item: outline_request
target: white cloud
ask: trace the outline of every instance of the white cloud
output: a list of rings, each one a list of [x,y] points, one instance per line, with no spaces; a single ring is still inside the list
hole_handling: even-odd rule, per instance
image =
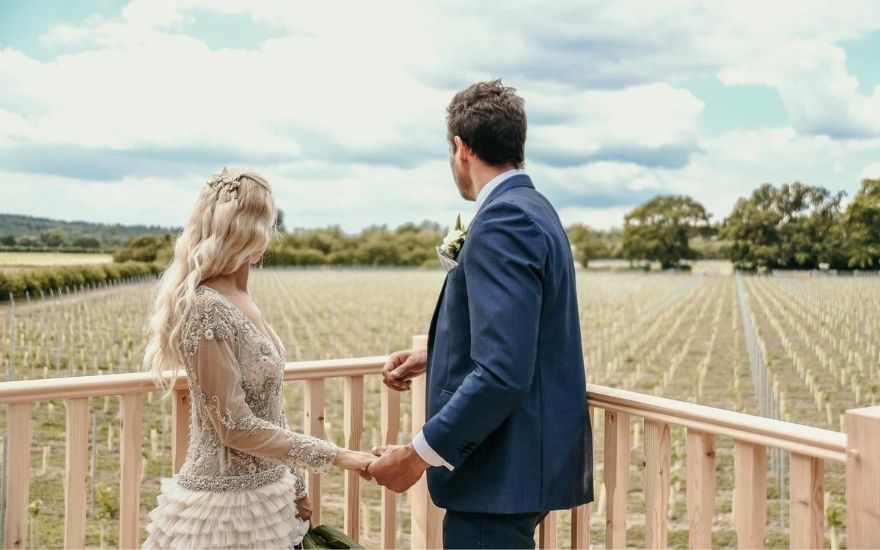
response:
[[[622,155],[624,150],[633,152],[633,156],[639,157],[638,151],[642,151],[642,157],[648,157],[651,150],[671,146],[677,149],[691,149],[696,138],[697,121],[704,104],[688,91],[663,84],[653,84],[628,87],[617,91],[599,90],[578,91],[574,90],[524,90],[529,103],[536,106],[540,117],[553,121],[538,125],[530,131],[530,150],[533,156],[582,163],[594,160],[605,160]],[[669,159],[673,163],[687,159]],[[657,164],[664,164],[660,158]]]
[[[601,208],[591,207],[564,207],[559,210],[560,219],[566,227],[578,223],[584,224],[594,229],[606,230],[622,226],[624,217],[627,212],[631,210],[631,207],[605,207]]]
[[[862,170],[861,175],[862,179],[880,179],[880,162],[876,163],[873,163],[867,166]]]
[[[702,153],[694,156],[688,165],[680,169],[655,168],[623,163],[595,163],[581,167],[555,168],[538,165],[531,168],[536,180],[566,199],[561,203],[571,205],[560,209],[567,224],[578,221],[578,216],[598,227],[622,225],[624,213],[654,194],[688,194],[703,203],[717,222],[728,215],[737,198],[747,196],[762,183],[782,184],[797,181],[825,187],[834,192],[842,190],[852,194],[859,188],[859,178],[875,171],[880,174],[880,163],[863,168],[859,161],[864,151],[880,150],[880,139],[871,141],[837,141],[825,136],[801,136],[791,126],[750,131],[738,130],[711,137],[702,138],[699,143]],[[602,210],[582,203],[606,204]]]
[[[117,223],[174,226],[183,226],[200,190],[200,185],[188,180],[177,181],[164,177],[133,178],[115,182],[99,182],[73,178],[0,171],[0,181],[3,189],[0,211],[66,220],[78,220]]]
[[[0,176],[23,183],[46,200],[4,191],[2,210],[72,218],[71,213],[102,220],[180,224],[198,185],[221,164],[252,164],[272,178],[290,226],[338,223],[350,229],[373,223],[434,219],[444,223],[471,208],[457,197],[446,162],[444,109],[454,91],[475,80],[502,76],[525,96],[530,121],[527,157],[539,187],[558,202],[567,224],[584,215],[600,226],[620,223],[624,210],[657,192],[691,193],[722,218],[738,197],[765,181],[805,180],[835,189],[877,166],[864,161],[880,130],[880,89],[871,96],[861,94],[838,43],[880,28],[880,4],[854,0],[843,7],[822,1],[701,3],[695,2],[510,2],[505,4],[378,2],[345,4],[343,18],[338,4],[232,0],[133,0],[116,16],[94,17],[53,27],[42,40],[73,52],[42,62],[8,47],[0,55]],[[678,83],[697,76],[719,76],[726,84],[757,84],[777,89],[790,119],[790,126],[704,135],[699,132],[705,103]],[[240,16],[242,28],[258,24],[279,31],[245,49],[212,49],[186,26],[206,13]],[[97,194],[107,206],[102,211],[86,197]]]
[[[847,72],[845,51],[837,46],[802,40],[796,43],[783,45],[777,49],[769,52],[761,59],[727,69],[722,74],[722,81],[732,84],[769,84],[778,90],[791,119],[797,129],[806,133],[829,135],[833,137],[880,137],[880,89],[875,89],[873,96],[865,96],[858,92],[858,80]]]

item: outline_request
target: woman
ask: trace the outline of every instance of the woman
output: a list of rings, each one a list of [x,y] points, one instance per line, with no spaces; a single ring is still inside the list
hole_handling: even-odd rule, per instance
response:
[[[178,475],[162,480],[162,490],[147,529],[146,548],[291,548],[300,543],[308,528],[309,505],[301,469],[324,473],[332,466],[364,472],[375,457],[288,430],[281,399],[285,349],[248,295],[249,266],[259,262],[275,231],[276,211],[269,183],[256,172],[225,169],[205,184],[189,222],[175,243],[173,260],[161,279],[144,363],[168,392],[161,376],[165,369],[186,368],[191,399],[190,438],[186,458]]]

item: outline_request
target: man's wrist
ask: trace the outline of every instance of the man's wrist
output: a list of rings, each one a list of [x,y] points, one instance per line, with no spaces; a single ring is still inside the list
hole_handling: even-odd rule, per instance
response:
[[[426,462],[431,466],[441,466],[445,467],[450,471],[454,470],[454,467],[434,450],[425,438],[424,434],[421,430],[413,439],[411,443],[417,454]]]
[[[431,466],[415,449],[412,443],[408,443],[406,447],[407,452],[411,461],[423,470],[427,470]]]

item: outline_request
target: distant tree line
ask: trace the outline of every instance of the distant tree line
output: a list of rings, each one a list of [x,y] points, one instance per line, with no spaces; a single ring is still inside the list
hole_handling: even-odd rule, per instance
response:
[[[417,267],[438,265],[436,248],[445,235],[444,228],[433,222],[424,222],[420,224],[408,223],[391,230],[386,226],[371,226],[355,234],[346,233],[338,226],[315,229],[295,229],[289,232],[279,232],[277,238],[270,243],[264,258],[265,266],[408,266]],[[114,253],[114,260],[118,262],[132,261],[167,263],[172,256],[173,234],[145,235],[132,239],[127,246]]]
[[[169,233],[164,234],[154,234],[142,235],[132,238],[126,247],[116,250],[113,254],[114,262],[121,263],[132,261],[139,262],[153,262],[165,265],[172,259],[173,234]]]
[[[59,252],[110,252],[125,245],[134,237],[145,234],[166,232],[170,229],[157,226],[106,224],[83,222],[68,222],[21,215],[0,214],[0,251]]]
[[[867,178],[846,208],[842,207],[843,193],[833,193],[824,188],[798,182],[776,186],[764,183],[748,197],[738,199],[729,217],[717,224],[711,224],[709,215],[701,204],[687,196],[657,196],[638,206],[626,215],[621,237],[611,249],[607,246],[609,233],[597,232],[581,225],[569,229],[570,238],[583,265],[596,258],[621,257],[642,265],[656,261],[664,268],[683,268],[687,261],[703,258],[727,258],[739,269],[762,271],[776,269],[812,269],[816,268],[874,270],[880,269],[880,180]]]
[[[383,226],[371,226],[351,236],[337,227],[318,229],[299,229],[283,234],[269,246],[265,258],[265,265],[319,265],[342,266],[408,266],[417,267],[438,265],[436,249],[445,235],[444,228],[432,221],[419,224],[408,223],[393,229]]]

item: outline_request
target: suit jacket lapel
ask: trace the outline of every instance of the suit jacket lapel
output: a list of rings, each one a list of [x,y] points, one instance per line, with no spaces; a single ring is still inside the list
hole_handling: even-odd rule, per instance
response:
[[[448,277],[446,277],[440,292],[431,321],[428,335],[429,357],[430,359],[430,349],[432,345],[436,331],[437,324],[440,308],[442,304],[448,279]]]

